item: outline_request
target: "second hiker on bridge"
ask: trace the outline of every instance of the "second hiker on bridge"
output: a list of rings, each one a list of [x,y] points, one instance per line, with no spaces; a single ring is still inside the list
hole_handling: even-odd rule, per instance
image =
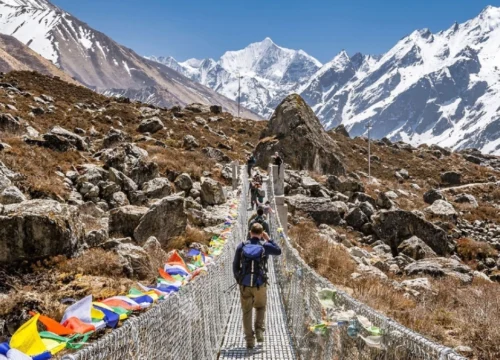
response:
[[[259,342],[264,342],[265,321],[265,317],[267,298],[267,262],[269,255],[274,256],[281,255],[281,249],[269,236],[264,230],[262,225],[258,223],[254,223],[250,230],[250,240],[241,243],[236,250],[235,256],[233,262],[233,270],[234,276],[239,285],[241,305],[243,314],[243,325],[246,343],[248,349],[254,348],[255,344],[255,338]],[[254,328],[252,328],[253,308],[257,309]]]

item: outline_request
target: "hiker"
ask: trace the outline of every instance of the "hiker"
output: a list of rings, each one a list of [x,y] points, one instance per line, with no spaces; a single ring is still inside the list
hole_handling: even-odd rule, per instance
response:
[[[274,160],[274,165],[278,166],[278,179],[280,175],[280,170],[282,163],[283,165],[283,160],[277,151],[276,153],[275,151]]]
[[[253,181],[261,184],[263,183],[263,178],[261,174],[257,171],[253,179]]]
[[[254,182],[251,182],[249,188],[250,196],[251,208],[253,211],[254,205],[258,204],[257,203],[258,193],[258,184]]]
[[[247,165],[248,177],[251,178],[251,173],[252,167],[256,164],[256,160],[253,154],[250,154],[247,159]]]
[[[251,230],[251,229],[254,224],[258,223],[263,226],[265,232],[269,234],[270,232],[269,226],[264,216],[264,210],[262,207],[258,207],[257,211],[249,220],[249,230]]]
[[[257,200],[256,204],[258,206],[256,207],[261,206],[264,204],[264,199],[266,195],[265,191],[262,187],[262,184],[260,183],[256,183],[257,193]]]
[[[256,223],[251,226],[251,238],[239,245],[236,251],[233,262],[233,273],[236,280],[239,285],[241,305],[243,314],[243,325],[247,349],[253,349],[255,345],[255,339],[260,343],[264,341],[265,321],[265,317],[267,298],[267,260],[269,256],[276,256],[281,254],[281,250],[277,244],[271,239],[260,224]],[[252,327],[253,307],[256,309],[256,316],[253,330]]]
[[[267,200],[263,206],[262,206],[265,218],[268,219],[269,215],[274,212],[272,208],[269,200]]]

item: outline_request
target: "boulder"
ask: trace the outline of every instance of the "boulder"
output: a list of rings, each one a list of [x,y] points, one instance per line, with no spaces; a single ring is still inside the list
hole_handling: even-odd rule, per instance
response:
[[[416,236],[412,236],[412,237],[408,239],[403,241],[398,247],[398,253],[403,254],[415,260],[421,260],[421,259],[437,257],[436,253],[429,247],[426,243]]]
[[[454,259],[450,258],[436,257],[438,258],[426,259],[420,260],[406,266],[404,270],[408,276],[415,276],[424,274],[436,277],[440,277],[449,276],[457,278],[465,283],[470,283],[473,278],[473,271],[467,266]]]
[[[141,158],[136,163],[130,170],[127,174],[135,183],[139,185],[143,185],[144,183],[154,179],[158,177],[159,171],[158,164],[155,162],[146,160]]]
[[[221,163],[227,163],[231,162],[231,159],[220,150],[215,148],[209,147],[205,147],[207,148],[202,149],[202,152],[209,158]]]
[[[20,203],[26,200],[26,198],[20,190],[15,186],[9,186],[0,192],[0,204],[8,205],[11,204],[15,204]]]
[[[114,208],[126,206],[130,204],[126,194],[120,191],[120,192],[113,193],[109,201],[110,208]]]
[[[150,258],[147,251],[141,247],[130,243],[121,243],[113,249],[119,256],[124,267],[125,272],[127,276],[133,278],[137,278],[140,280],[144,280],[152,276],[153,272],[154,271],[152,267]]]
[[[452,204],[444,200],[437,200],[432,204],[424,210],[432,215],[448,219],[455,219],[458,215]]]
[[[60,150],[57,146],[61,146],[61,151],[64,147],[67,150],[72,147],[80,151],[87,151],[88,146],[84,138],[74,133],[59,126],[56,126],[51,129],[49,133],[44,135],[44,141],[48,142],[48,146],[56,150]]]
[[[16,119],[13,115],[6,113],[2,114],[0,114],[0,131],[5,132],[11,132],[15,133],[21,131],[23,127],[22,126],[18,119]]]
[[[471,207],[476,208],[478,207],[478,203],[476,199],[473,195],[467,194],[459,194],[454,198],[454,202],[464,204],[470,205]]]
[[[116,208],[110,211],[109,216],[109,224],[108,231],[110,237],[133,237],[135,228],[139,225],[141,219],[147,212],[149,208],[130,205],[122,207]]]
[[[210,227],[219,225],[223,223],[227,220],[227,216],[229,209],[225,207],[214,206],[210,211],[202,208],[198,208],[192,207],[187,209],[187,213],[189,221],[193,224],[200,227]]]
[[[211,105],[210,108],[210,112],[214,114],[221,114],[223,110],[222,107],[223,106],[217,105]]]
[[[372,217],[373,223],[373,229],[377,236],[385,241],[393,249],[393,253],[397,253],[398,246],[406,239],[415,236],[421,239],[433,250],[439,255],[446,255],[449,251],[449,245],[446,232],[440,228],[411,212],[397,209],[396,210],[382,211]]]
[[[215,180],[210,178],[204,178],[201,184],[201,189],[200,193],[202,202],[205,205],[218,205],[222,204],[226,202],[226,195],[222,184]]]
[[[440,191],[436,189],[432,189],[423,194],[423,199],[425,203],[432,205],[435,201],[440,200],[444,200],[445,198],[441,191]]]
[[[0,216],[0,264],[8,264],[23,260],[32,261],[51,256],[62,255],[71,256],[77,250],[77,246],[83,239],[84,233],[82,225],[78,218],[78,212],[75,206],[62,204],[52,200],[42,200],[38,199],[4,206]]]
[[[380,192],[378,195],[376,202],[377,206],[383,209],[389,210],[395,208],[395,203],[391,200],[394,198],[391,193],[391,192]],[[395,194],[393,191],[392,193]],[[397,199],[397,194],[396,197]]]
[[[123,173],[113,168],[109,168],[109,180],[117,184],[124,192],[129,193],[137,190],[138,188],[137,184]]]
[[[364,192],[364,185],[359,181],[349,178],[338,177],[334,175],[330,175],[327,179],[327,185],[331,190],[336,191],[343,193],[347,193]]]
[[[361,211],[365,214],[368,220],[370,219],[373,214],[374,216],[375,210],[375,209],[371,203],[369,202],[361,202],[358,206]]]
[[[160,199],[172,194],[172,188],[171,184],[167,178],[156,178],[143,184],[142,189],[145,195],[149,198],[156,199]]]
[[[190,150],[194,148],[198,148],[200,146],[198,142],[194,136],[190,135],[185,135],[183,139],[183,146],[185,149]]]
[[[169,240],[182,234],[185,230],[187,222],[187,217],[184,211],[184,198],[177,195],[172,195],[162,199],[153,205],[141,219],[139,224],[134,231],[134,238],[139,244],[143,244],[150,236],[155,236],[162,245],[167,245]]]
[[[351,226],[355,229],[360,230],[365,223],[369,222],[368,218],[365,214],[359,207],[355,207],[350,210],[345,216],[345,220],[349,226]]]
[[[193,182],[189,174],[185,173],[183,173],[176,177],[176,178],[174,182],[175,186],[180,190],[185,191],[187,194],[191,190],[193,186]]]
[[[348,138],[350,137],[350,136],[347,130],[343,124],[341,124],[333,129],[333,132],[337,134],[339,134]]]
[[[294,215],[299,211],[308,215],[318,224],[339,225],[341,218],[341,213],[346,209],[340,209],[330,198],[313,198],[302,195],[287,196],[285,200],[289,207],[290,212]]]
[[[109,131],[106,135],[103,140],[103,147],[108,148],[123,142],[126,141],[127,136],[126,135],[123,131],[116,129],[113,128],[109,130]]]
[[[432,289],[431,284],[428,278],[417,278],[415,279],[405,280],[401,282],[401,285],[405,288],[418,291],[429,291]]]
[[[146,119],[142,121],[138,127],[137,131],[143,133],[148,133],[152,134],[157,132],[163,129],[164,125],[160,118],[156,117],[151,117],[153,118]]]
[[[258,166],[266,169],[276,151],[282,155],[285,162],[293,168],[311,170],[315,171],[320,174],[328,174],[341,175],[345,174],[345,169],[337,155],[339,148],[336,143],[326,132],[313,111],[299,95],[293,94],[285,98],[277,108],[268,123],[267,128],[261,133],[261,139],[256,147],[255,154]]]
[[[461,183],[461,173],[454,171],[447,171],[449,172],[445,172],[440,175],[441,181],[446,184],[455,185],[460,185]]]

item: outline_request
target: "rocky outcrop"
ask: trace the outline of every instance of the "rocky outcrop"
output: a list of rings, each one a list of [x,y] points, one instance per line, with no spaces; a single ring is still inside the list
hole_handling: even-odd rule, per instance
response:
[[[415,260],[421,260],[421,259],[437,257],[436,253],[422,240],[416,236],[412,236],[412,237],[408,239],[403,241],[398,247],[398,253],[403,254]]]
[[[130,205],[111,210],[109,214],[109,236],[116,237],[133,237],[135,228],[139,225],[141,219],[147,212],[149,208]]]
[[[185,229],[187,224],[187,217],[184,211],[184,198],[177,195],[172,195],[166,197],[155,203],[141,219],[139,224],[134,231],[134,238],[139,244],[143,244],[150,236],[155,236],[162,245],[167,245],[169,240],[176,236],[181,235]]]
[[[292,196],[288,196],[285,200],[289,207],[290,211],[294,216],[296,212],[301,212],[308,215],[318,224],[338,225],[341,221],[341,213],[345,210],[340,208],[329,198],[314,198],[301,195],[296,195]]]
[[[405,268],[405,272],[408,276],[412,276],[426,274],[435,277],[451,276],[457,278],[466,283],[470,283],[473,278],[472,270],[467,266],[454,259],[438,257],[436,258],[420,260],[406,266]]]
[[[344,175],[345,169],[338,156],[338,147],[334,140],[327,134],[312,110],[299,95],[293,94],[286,97],[276,109],[267,126],[261,135],[261,139],[256,148],[255,154],[258,166],[266,169],[276,151],[281,154],[283,160],[293,168],[312,170],[322,174]]]
[[[78,243],[83,239],[84,232],[78,217],[78,212],[76,207],[59,203],[52,200],[29,200],[21,203],[4,206],[0,213],[0,263],[7,264],[23,260],[29,261],[62,254],[71,256],[77,248]]]
[[[404,210],[392,210],[388,211],[382,211],[372,217],[373,223],[373,229],[377,236],[385,241],[392,248],[393,253],[397,253],[397,249],[402,242],[412,236],[416,236],[421,239],[434,251],[439,255],[446,255],[449,251],[449,245],[447,235],[445,231],[415,214]]]
[[[203,204],[208,205],[218,205],[222,204],[226,202],[226,195],[222,184],[217,181],[210,178],[205,178],[201,185],[201,200]]]

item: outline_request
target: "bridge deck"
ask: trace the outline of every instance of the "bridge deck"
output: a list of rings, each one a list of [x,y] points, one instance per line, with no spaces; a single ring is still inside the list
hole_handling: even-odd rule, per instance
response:
[[[242,313],[240,305],[239,292],[237,288],[233,291],[233,298],[231,308],[231,313],[229,322],[224,339],[219,359],[244,359],[267,360],[295,360],[296,356],[292,344],[292,340],[287,326],[286,315],[276,280],[273,261],[269,259],[269,278],[266,320],[265,340],[263,344],[256,343],[257,346],[252,350],[247,350],[243,332],[242,321]]]

